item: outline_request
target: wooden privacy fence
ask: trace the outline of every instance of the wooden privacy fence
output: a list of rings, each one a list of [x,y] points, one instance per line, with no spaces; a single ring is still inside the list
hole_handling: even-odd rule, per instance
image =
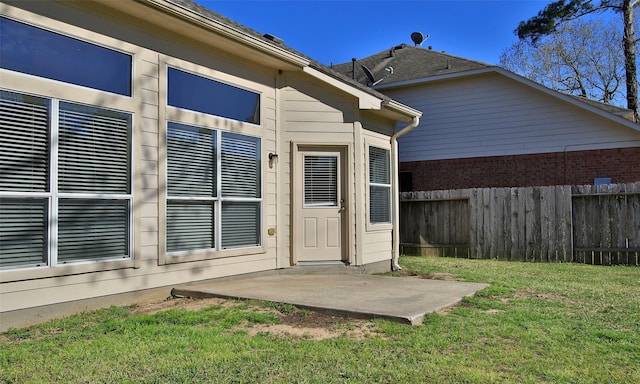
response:
[[[543,262],[576,262],[594,264],[615,264],[640,265],[640,183],[591,186],[564,186],[505,188],[485,188],[401,193],[400,234],[402,251],[407,254]]]

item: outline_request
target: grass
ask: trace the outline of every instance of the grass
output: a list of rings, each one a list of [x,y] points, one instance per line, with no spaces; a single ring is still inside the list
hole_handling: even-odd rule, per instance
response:
[[[543,264],[418,257],[402,257],[404,269],[396,275],[420,275],[447,274],[461,280],[492,283],[489,287],[455,307],[441,313],[428,315],[423,326],[410,326],[382,320],[369,324],[375,331],[371,337],[355,339],[347,333],[357,320],[343,319],[344,334],[319,341],[301,337],[283,337],[266,332],[248,333],[251,328],[274,326],[283,320],[281,314],[290,315],[299,310],[286,305],[234,302],[229,305],[216,305],[195,311],[175,309],[149,314],[133,315],[134,307],[113,307],[23,329],[14,329],[0,335],[0,382],[13,383],[405,383],[435,382],[452,383],[638,383],[640,379],[640,270],[636,267],[608,267],[567,264]],[[311,311],[304,311],[300,316],[312,316]]]

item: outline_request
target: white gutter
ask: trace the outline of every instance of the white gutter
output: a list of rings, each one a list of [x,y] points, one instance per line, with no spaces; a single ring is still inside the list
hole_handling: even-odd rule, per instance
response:
[[[411,131],[419,125],[420,120],[420,116],[414,116],[409,124],[391,137],[392,175],[392,193],[393,197],[392,218],[393,227],[392,236],[392,263],[391,267],[393,271],[402,270],[398,263],[399,257],[399,245],[400,241],[399,228],[399,209],[400,205],[399,188],[399,177],[398,173],[399,165],[397,139],[402,136]]]

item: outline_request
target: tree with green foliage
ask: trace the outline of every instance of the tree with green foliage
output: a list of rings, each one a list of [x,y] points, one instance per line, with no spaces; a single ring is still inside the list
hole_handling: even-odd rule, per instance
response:
[[[516,42],[501,54],[500,65],[504,68],[558,91],[600,101],[604,103],[622,106],[625,96],[623,91],[625,79],[623,54],[619,47],[622,35],[622,28],[613,20],[606,22],[601,19],[578,19],[560,25],[554,34],[540,38],[535,45],[528,39]]]
[[[554,33],[559,25],[586,15],[608,11],[613,11],[622,15],[623,27],[623,49],[625,65],[625,72],[627,95],[627,108],[633,110],[636,122],[640,122],[640,117],[638,107],[638,91],[635,44],[639,41],[635,38],[633,8],[640,4],[640,0],[556,0],[549,4],[535,16],[526,21],[522,21],[515,31],[520,39],[529,39],[534,43],[544,36]]]

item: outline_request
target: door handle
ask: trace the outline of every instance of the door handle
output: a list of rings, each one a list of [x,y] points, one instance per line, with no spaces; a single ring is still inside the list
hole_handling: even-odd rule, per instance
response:
[[[344,205],[345,201],[346,200],[342,199],[340,201],[340,207],[339,212],[342,212],[346,210],[345,203]]]

